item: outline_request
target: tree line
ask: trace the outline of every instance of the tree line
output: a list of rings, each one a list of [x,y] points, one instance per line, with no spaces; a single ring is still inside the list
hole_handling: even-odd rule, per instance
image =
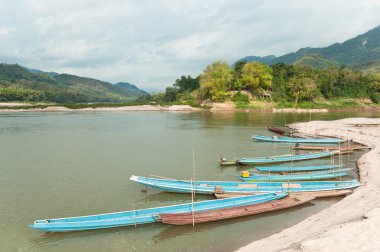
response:
[[[275,102],[285,102],[292,103],[296,105],[301,101],[312,101],[317,98],[327,99],[346,98],[369,98],[377,104],[380,100],[380,75],[365,75],[359,71],[355,71],[345,67],[333,67],[325,69],[316,69],[308,66],[294,65],[290,65],[279,63],[270,66],[257,62],[249,62],[241,61],[230,67],[226,61],[215,61],[204,69],[202,74],[193,79],[191,76],[183,76],[175,81],[173,85],[166,88],[165,93],[158,94],[153,97],[156,101],[167,102],[186,102],[190,103],[207,101],[218,102],[222,102],[229,98],[243,97],[241,91],[250,92],[255,99],[269,99]]]

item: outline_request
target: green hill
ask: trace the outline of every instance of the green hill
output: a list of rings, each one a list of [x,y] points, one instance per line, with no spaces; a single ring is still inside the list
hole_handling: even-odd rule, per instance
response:
[[[334,65],[354,67],[358,65],[364,65],[370,62],[380,61],[380,26],[379,26],[365,33],[342,43],[336,43],[330,46],[321,48],[303,48],[295,52],[276,57],[271,56],[261,57],[251,56],[245,57],[237,61],[258,61],[270,65],[278,63],[295,64],[302,64],[311,65],[320,68],[326,68]],[[378,68],[373,68],[372,70],[378,70]]]
[[[43,101],[63,103],[98,102],[125,102],[134,101],[143,97],[150,96],[144,91],[139,89],[135,86],[131,87],[127,86],[114,85],[110,83],[94,79],[81,77],[67,74],[52,74],[37,70],[33,70],[27,69],[18,65],[0,64],[0,101]]]
[[[363,63],[361,64],[354,65],[351,67],[355,70],[359,70],[366,74],[380,74],[380,59],[379,61],[375,61]]]
[[[293,65],[298,65],[309,66],[314,68],[323,69],[341,65],[339,63],[329,60],[317,54],[311,54],[309,55],[305,55],[299,59],[294,62]]]

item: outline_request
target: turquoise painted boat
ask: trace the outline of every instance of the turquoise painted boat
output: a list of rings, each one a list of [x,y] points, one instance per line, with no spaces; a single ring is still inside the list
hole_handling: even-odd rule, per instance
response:
[[[358,187],[360,184],[357,180],[337,181],[302,181],[282,182],[247,182],[225,181],[196,181],[169,179],[160,179],[148,177],[144,177],[132,175],[129,179],[143,185],[169,192],[184,193],[189,193],[194,192],[200,194],[230,193],[245,194],[272,192],[279,192],[283,191],[288,192],[306,192],[317,191],[332,190],[349,189]]]
[[[260,141],[274,142],[291,143],[310,143],[329,144],[337,144],[345,141],[345,140],[333,138],[297,138],[285,137],[271,136],[267,136],[255,135],[250,138]]]
[[[340,169],[325,171],[310,172],[304,173],[300,173],[292,174],[294,173],[284,174],[267,174],[244,171],[241,177],[243,181],[289,181],[312,180],[320,180],[340,178],[349,175],[350,168],[346,168],[344,169]]]
[[[65,218],[37,220],[30,226],[36,229],[55,232],[100,229],[133,225],[157,222],[157,217],[162,213],[183,213],[207,211],[219,209],[224,209],[239,206],[251,205],[279,199],[280,199],[289,195],[285,192],[273,193],[272,192],[263,194],[246,196],[234,198],[203,201],[198,202],[181,204],[168,206],[136,210],[103,214]]]
[[[343,165],[315,165],[313,166],[258,166],[254,168],[257,170],[263,172],[299,172],[308,171],[327,170],[334,169],[343,167]]]
[[[253,165],[258,164],[279,163],[284,162],[288,162],[304,160],[315,159],[319,158],[328,157],[339,153],[339,151],[324,151],[322,152],[321,152],[306,154],[290,155],[292,154],[286,155],[274,156],[262,157],[244,158],[240,158],[236,161],[240,164]]]

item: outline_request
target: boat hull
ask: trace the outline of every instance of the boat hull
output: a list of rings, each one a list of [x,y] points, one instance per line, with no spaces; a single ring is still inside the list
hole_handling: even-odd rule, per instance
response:
[[[289,155],[278,156],[268,157],[243,158],[240,158],[236,161],[241,164],[250,165],[264,164],[277,163],[291,162],[298,161],[316,159],[321,158],[330,157],[336,154],[338,154],[338,151],[325,151],[323,152],[313,153],[309,154]]]
[[[209,222],[233,218],[264,213],[293,207],[301,205],[311,201],[316,197],[308,195],[302,195],[297,197],[287,197],[279,200],[253,205],[244,206],[231,208],[227,209],[222,209],[203,212],[192,213],[170,214],[160,214],[159,220],[165,224],[180,225],[196,224],[200,223]]]
[[[330,144],[337,144],[345,141],[346,140],[331,138],[301,138],[281,137],[275,137],[265,136],[255,135],[250,138],[260,141],[272,142],[289,143],[311,143]]]
[[[320,165],[318,166],[258,166],[254,168],[257,170],[263,172],[297,172],[310,171],[327,170],[339,168],[340,168],[344,165]]]
[[[157,222],[157,216],[161,213],[180,213],[204,211],[217,209],[234,207],[238,205],[242,206],[245,205],[262,203],[267,201],[276,200],[287,196],[287,192],[283,193],[270,193],[259,195],[255,195],[240,197],[233,200],[222,201],[218,200],[213,200],[167,206],[152,208],[104,214],[84,216],[53,219],[37,220],[30,226],[33,228],[45,231],[57,232],[68,231],[76,231],[108,228],[125,226],[143,224]]]
[[[310,180],[320,180],[340,178],[349,175],[349,170],[352,170],[349,168],[344,169],[332,170],[327,171],[323,171],[303,173],[299,173],[293,174],[294,173],[284,174],[272,174],[254,173],[252,171],[248,177],[243,176],[241,177],[243,181],[287,181]]]
[[[334,150],[347,151],[351,151],[364,149],[368,149],[370,147],[362,146],[351,146],[347,147],[333,146],[305,146],[301,145],[299,146],[294,146],[293,148],[297,150]]]
[[[343,189],[339,190],[331,190],[319,191],[299,192],[290,192],[289,195],[291,197],[296,197],[302,195],[310,195],[316,198],[320,198],[335,197],[344,196],[352,193],[354,189]],[[249,195],[249,194],[229,193],[218,193],[214,194],[214,196],[219,199],[227,198],[236,197],[244,195]]]
[[[129,179],[143,185],[170,192],[183,193],[189,193],[193,192],[201,194],[230,193],[248,194],[270,192],[296,192],[319,191],[330,190],[349,189],[358,187],[360,184],[357,180],[337,181],[303,181],[281,182],[246,182],[224,181],[199,181],[193,182],[186,180],[164,179],[159,179],[146,177],[142,177],[133,175]]]
[[[277,128],[275,127],[268,126],[267,130],[268,128],[268,130],[277,134],[282,135],[286,132],[285,131]]]

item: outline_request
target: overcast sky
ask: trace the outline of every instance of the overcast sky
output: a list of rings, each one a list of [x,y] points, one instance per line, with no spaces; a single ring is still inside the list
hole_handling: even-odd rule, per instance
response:
[[[159,89],[163,90],[181,76],[190,74],[194,77],[202,72],[205,67],[215,60],[225,60],[231,64],[238,59],[249,55],[262,56],[273,54],[277,56],[297,50],[303,47],[321,47],[346,40],[380,25],[380,0],[267,0],[170,0],[106,0],[102,1],[86,0],[0,0],[0,62],[15,63],[33,68],[90,77],[112,82],[126,81],[149,90]]]

